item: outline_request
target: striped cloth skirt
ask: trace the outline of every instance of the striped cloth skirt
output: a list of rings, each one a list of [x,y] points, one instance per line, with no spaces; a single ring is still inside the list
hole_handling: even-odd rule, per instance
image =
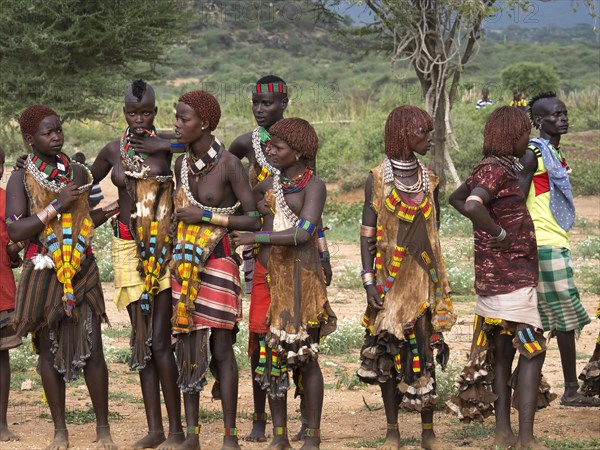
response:
[[[41,332],[51,340],[54,368],[61,374],[66,382],[77,379],[91,354],[93,343],[101,342],[100,337],[94,334],[100,332],[99,321],[106,319],[104,299],[100,282],[98,268],[94,257],[90,256],[83,261],[80,270],[73,279],[74,293],[76,301],[72,317],[68,318],[65,313],[63,303],[63,285],[59,282],[54,269],[34,270],[34,263],[29,259],[25,259],[17,291],[16,299],[15,320],[18,335],[23,336],[34,332],[34,344]]]
[[[193,331],[205,328],[213,328],[234,329],[236,323],[242,319],[242,297],[238,265],[235,259],[230,257],[210,258],[205,262],[204,271],[200,274],[201,284],[195,303],[195,308],[192,314],[193,324],[189,331]],[[172,276],[172,288],[173,304],[175,308],[181,293],[181,285]]]

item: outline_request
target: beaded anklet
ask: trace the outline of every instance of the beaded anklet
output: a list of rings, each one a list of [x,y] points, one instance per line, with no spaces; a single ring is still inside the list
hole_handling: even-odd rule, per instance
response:
[[[422,425],[422,429],[425,430],[433,430],[433,423],[427,423],[423,422]]]
[[[224,427],[223,429],[223,433],[225,437],[231,436],[236,437],[237,437],[237,429],[236,427],[232,427],[230,428]]]
[[[321,434],[321,430],[318,428],[306,428],[305,431],[305,437],[315,437],[320,438]]]
[[[253,421],[267,421],[267,415],[265,412],[261,412],[259,413],[255,412],[254,414],[253,412]]]
[[[396,423],[388,423],[387,425],[387,429],[390,430],[398,430],[399,428],[398,424]]]
[[[187,429],[187,435],[199,435],[201,429],[201,425],[200,424],[196,426],[188,426]]]
[[[273,435],[276,436],[280,436],[287,435],[287,427],[273,427]]]

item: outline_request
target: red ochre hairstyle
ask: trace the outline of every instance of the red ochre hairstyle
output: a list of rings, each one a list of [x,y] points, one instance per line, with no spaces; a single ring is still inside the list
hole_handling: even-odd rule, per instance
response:
[[[23,136],[27,134],[34,135],[39,125],[46,117],[53,116],[58,116],[58,114],[48,106],[36,104],[28,107],[20,114],[19,121],[20,129]]]
[[[408,146],[410,134],[419,133],[419,130],[429,131],[433,129],[433,125],[431,117],[427,112],[415,106],[409,105],[405,105],[396,108],[389,114],[385,126],[385,135],[384,139],[386,156],[391,159],[400,159],[405,152],[409,150]]]
[[[200,120],[207,120],[209,123],[209,128],[211,131],[215,130],[220,120],[221,114],[220,106],[216,98],[211,94],[202,90],[196,90],[185,93],[179,98],[179,102],[185,103],[193,109]]]
[[[494,110],[487,120],[484,131],[483,153],[486,157],[491,155],[500,156],[510,156],[513,154],[514,146],[523,134],[531,131],[531,123],[526,113],[517,107],[504,106]]]
[[[318,137],[314,129],[310,123],[303,119],[299,118],[288,118],[279,120],[269,128],[269,134],[282,140],[301,156],[310,160],[315,160],[318,147]]]

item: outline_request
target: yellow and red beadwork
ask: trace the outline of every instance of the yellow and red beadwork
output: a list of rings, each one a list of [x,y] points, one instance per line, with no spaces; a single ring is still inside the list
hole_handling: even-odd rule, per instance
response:
[[[73,235],[73,218],[71,212],[66,212],[61,215],[60,222],[62,230],[62,241],[60,244],[53,228],[49,225],[45,228],[44,233],[49,254],[51,255],[59,282],[63,285],[63,295],[64,309],[67,317],[71,317],[75,304],[76,300],[74,296],[73,279],[80,268],[82,257],[86,250],[88,245],[88,237],[93,227],[91,220],[85,216],[77,237],[74,242]]]

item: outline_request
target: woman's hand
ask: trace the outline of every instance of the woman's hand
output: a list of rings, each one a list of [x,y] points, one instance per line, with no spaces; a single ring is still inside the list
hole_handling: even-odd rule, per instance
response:
[[[384,305],[384,301],[381,297],[375,285],[370,285],[366,287],[367,301],[368,305],[372,307],[377,310],[382,310]]]
[[[331,266],[330,261],[329,259],[322,259],[321,261],[321,265],[323,276],[324,282],[326,286],[330,286],[332,278],[332,270]]]
[[[182,221],[187,224],[196,224],[202,222],[203,213],[201,209],[197,207],[193,206],[188,206],[190,207],[178,208],[175,213],[178,221]]]
[[[152,154],[156,153],[160,151],[170,151],[170,140],[159,138],[161,137],[139,136],[131,135],[128,140],[131,146],[139,153],[145,153]]]
[[[232,241],[235,247],[244,245],[255,244],[255,233],[233,231],[231,234]]]
[[[25,163],[28,155],[22,155],[18,156],[14,166],[13,170],[18,170],[25,169]]]
[[[58,195],[58,202],[61,208],[68,208],[78,199],[81,194],[76,184],[71,181],[66,186],[62,188]]]
[[[486,247],[492,250],[500,252],[507,251],[510,246],[510,235],[505,235],[503,239],[499,240],[498,238],[494,237],[490,239],[486,242]]]

